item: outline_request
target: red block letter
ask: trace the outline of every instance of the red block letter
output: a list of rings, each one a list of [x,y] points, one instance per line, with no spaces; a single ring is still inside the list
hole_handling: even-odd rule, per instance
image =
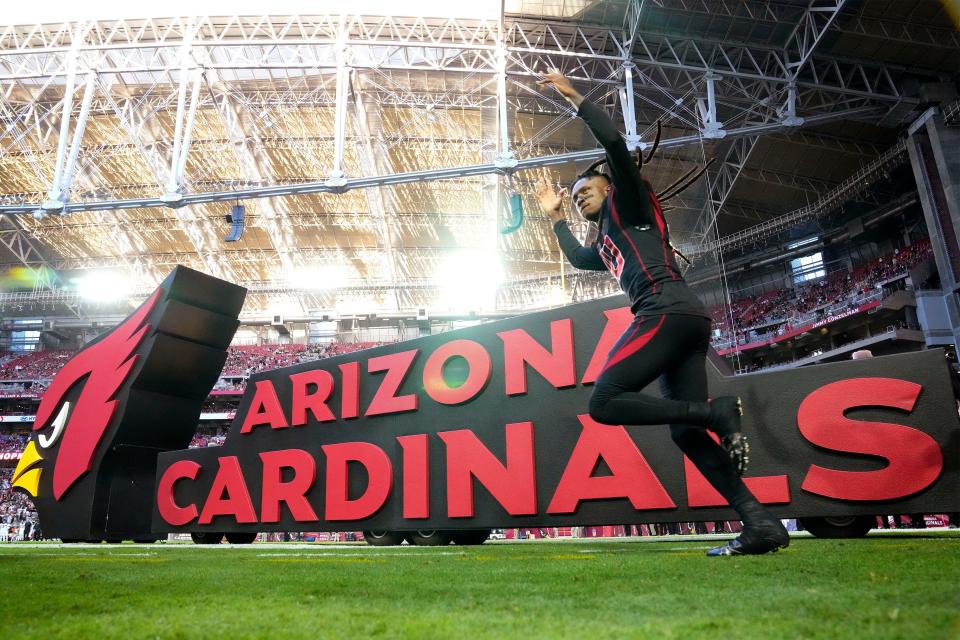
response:
[[[197,517],[198,511],[194,503],[185,507],[181,507],[174,502],[174,487],[176,482],[181,479],[195,480],[201,468],[198,463],[187,460],[180,460],[169,466],[162,475],[157,489],[157,504],[160,515],[169,525],[180,526],[190,522]]]
[[[594,383],[607,359],[610,352],[618,340],[633,320],[634,317],[628,306],[604,311],[607,321],[581,382],[585,385]]]
[[[528,364],[556,388],[570,387],[576,385],[576,377],[573,346],[572,320],[568,318],[551,322],[551,335],[552,351],[547,350],[522,329],[516,329],[498,333],[504,344],[504,367],[506,395],[515,395],[527,393],[526,363]]]
[[[306,425],[308,409],[318,422],[332,421],[336,419],[326,403],[330,396],[334,386],[333,376],[326,370],[318,369],[291,375],[292,389],[292,426]],[[308,393],[308,388],[311,384],[316,386],[316,390],[312,393]]]
[[[383,450],[373,444],[361,442],[349,442],[322,446],[326,459],[326,496],[325,515],[327,520],[358,520],[371,516],[382,507],[391,491],[393,479],[392,466],[389,458]],[[353,500],[348,498],[348,464],[351,460],[364,466],[368,475],[368,485],[363,495]]]
[[[412,350],[371,358],[368,362],[368,372],[387,371],[365,414],[367,416],[398,413],[417,409],[417,394],[409,394],[401,396],[395,395],[402,384],[417,353],[417,350]]]
[[[429,461],[428,436],[423,434],[396,437],[403,450],[403,517],[407,519],[424,518],[429,518]]]
[[[471,430],[460,430],[437,433],[446,444],[448,517],[472,517],[474,512],[473,477],[477,479],[503,507],[511,515],[536,515],[536,483],[533,432],[533,424],[529,422],[506,424],[506,449],[507,465],[503,465],[477,437]]]
[[[237,456],[227,456],[218,458],[219,468],[200,516],[199,524],[210,524],[215,516],[229,515],[234,517],[237,523],[253,523],[257,522],[256,514],[238,460]]]
[[[316,478],[316,464],[312,455],[302,449],[290,449],[264,452],[259,454],[263,464],[261,514],[262,522],[280,522],[280,503],[285,502],[296,521],[301,522],[319,520],[306,497]],[[283,468],[293,469],[293,478],[288,482],[283,482]]]
[[[249,433],[255,425],[269,424],[273,429],[284,428],[289,426],[273,385],[269,380],[260,380],[255,383],[255,392],[241,429],[241,433]]]
[[[470,400],[483,390],[491,375],[491,360],[485,349],[473,340],[454,340],[438,347],[430,356],[424,366],[423,375],[423,386],[427,394],[438,403],[449,405],[456,405]],[[458,356],[463,357],[468,363],[469,371],[467,379],[459,387],[453,388],[448,386],[443,376],[443,368],[449,359]]]
[[[341,372],[342,387],[341,392],[341,417],[346,420],[359,417],[359,362],[348,362],[338,365]]]
[[[635,509],[640,510],[672,508],[676,506],[623,426],[606,426],[595,422],[587,415],[578,415],[583,430],[558,485],[547,511],[551,514],[575,513],[581,500],[616,498],[628,498]],[[595,477],[591,476],[601,457],[613,473],[609,476]]]
[[[826,449],[879,457],[889,462],[885,468],[873,471],[840,471],[812,465],[801,487],[804,491],[840,500],[861,501],[890,500],[905,497],[923,490],[935,481],[940,474],[943,464],[942,452],[937,442],[927,434],[911,427],[896,424],[852,420],[845,417],[844,412],[856,407],[876,406],[897,408],[908,412],[912,410],[921,391],[921,386],[904,380],[885,378],[861,378],[838,381],[815,390],[801,403],[797,417],[800,432],[810,442]]]

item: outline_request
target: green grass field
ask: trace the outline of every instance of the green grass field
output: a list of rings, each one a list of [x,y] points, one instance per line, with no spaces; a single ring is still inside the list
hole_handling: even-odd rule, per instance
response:
[[[791,548],[771,556],[709,559],[702,554],[715,540],[692,538],[490,543],[477,547],[414,547],[374,548],[361,544],[259,544],[243,547],[202,547],[186,544],[132,545],[0,544],[0,582],[6,599],[0,611],[2,638],[245,638],[249,637],[360,638],[738,638],[960,638],[960,534],[946,531],[922,536],[874,535],[858,540],[794,539]]]

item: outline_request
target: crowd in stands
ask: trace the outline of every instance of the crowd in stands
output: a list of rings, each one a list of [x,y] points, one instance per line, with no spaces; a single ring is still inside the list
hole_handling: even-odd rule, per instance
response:
[[[793,288],[785,288],[766,292],[758,296],[739,297],[729,305],[716,305],[709,310],[714,322],[715,335],[719,334],[719,341],[732,342],[731,319],[738,343],[743,344],[762,339],[770,334],[782,334],[825,314],[829,310],[833,312],[843,308],[856,308],[858,299],[877,290],[877,286],[897,277],[901,277],[931,254],[930,239],[923,239],[907,247],[873,259],[849,272],[844,270],[833,272],[820,279],[800,284]]]
[[[9,381],[38,380],[50,380],[76,352],[68,350],[44,350],[24,354],[9,359],[0,366],[0,380]]]
[[[226,429],[218,429],[214,431],[205,431],[196,433],[187,448],[199,448],[211,446],[222,446],[226,437]]]
[[[728,309],[725,304],[711,308],[715,329],[719,329],[723,339],[730,340],[730,318],[738,335],[745,336],[752,329],[761,329],[779,324],[789,326],[791,322],[806,318],[809,314],[852,301],[857,295],[875,290],[877,285],[905,273],[931,254],[930,241],[926,239],[876,258],[855,268],[852,272],[836,271],[817,281],[734,300]],[[223,370],[214,390],[241,390],[246,386],[243,378],[261,371],[339,355],[375,346],[379,343],[337,343],[325,345],[310,344],[255,345],[229,347]],[[67,350],[43,350],[24,354],[0,353],[0,395],[42,395],[45,385],[75,352]]]
[[[225,377],[245,377],[262,370],[272,369],[335,356],[377,346],[378,343],[361,342],[363,343],[332,343],[328,345],[309,344],[260,345],[231,347],[228,351],[228,355],[221,375]],[[221,388],[229,389],[231,382],[225,382]]]
[[[246,384],[244,377],[240,376],[235,377],[230,374],[225,374],[222,375],[229,375],[232,377],[222,377],[218,379],[213,388],[212,391],[233,391],[242,392]]]
[[[21,452],[26,445],[29,437],[28,433],[25,432],[21,434],[11,433],[0,433],[0,453],[14,453]]]
[[[360,342],[356,343],[335,343],[327,345],[298,344],[244,346],[230,347],[221,376],[213,390],[243,390],[245,386],[244,378],[257,372],[335,356],[373,347],[381,343]],[[4,364],[0,364],[0,397],[4,394],[42,395],[49,381],[57,372],[76,352],[63,350],[33,352],[9,358]]]
[[[0,542],[28,539],[35,539],[39,534],[37,514],[28,496],[20,492],[12,491],[11,484],[14,466],[0,467]]]
[[[209,399],[204,402],[201,408],[201,414],[208,413],[224,413],[236,411],[237,405],[235,401],[220,399]]]

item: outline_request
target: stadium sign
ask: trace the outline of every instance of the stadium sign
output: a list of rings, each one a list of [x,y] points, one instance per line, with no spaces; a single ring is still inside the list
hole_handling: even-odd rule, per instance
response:
[[[14,475],[14,485],[33,494],[46,535],[82,539],[141,537],[177,532],[464,529],[733,519],[733,512],[676,447],[664,426],[612,426],[597,424],[586,413],[591,387],[611,347],[632,318],[620,297],[584,303],[251,375],[223,446],[185,449],[197,426],[201,403],[216,382],[244,295],[240,288],[179,267],[144,305],[104,338],[78,354],[55,378],[38,411],[34,434]],[[744,429],[752,438],[750,489],[780,517],[958,511],[960,426],[942,351],[932,351],[734,377],[709,366],[711,393],[741,395],[748,410]]]

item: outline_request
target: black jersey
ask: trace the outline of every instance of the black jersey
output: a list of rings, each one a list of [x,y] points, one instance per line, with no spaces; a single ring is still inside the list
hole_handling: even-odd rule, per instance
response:
[[[575,238],[564,221],[558,221],[554,226],[562,250],[573,266],[583,269],[600,270],[607,269],[617,278],[623,291],[630,299],[632,312],[641,315],[679,314],[709,317],[703,305],[684,281],[669,241],[669,231],[655,193],[638,168],[613,122],[602,109],[584,99],[578,113],[606,151],[607,163],[613,183],[598,217],[599,234],[595,244],[584,248]]]

